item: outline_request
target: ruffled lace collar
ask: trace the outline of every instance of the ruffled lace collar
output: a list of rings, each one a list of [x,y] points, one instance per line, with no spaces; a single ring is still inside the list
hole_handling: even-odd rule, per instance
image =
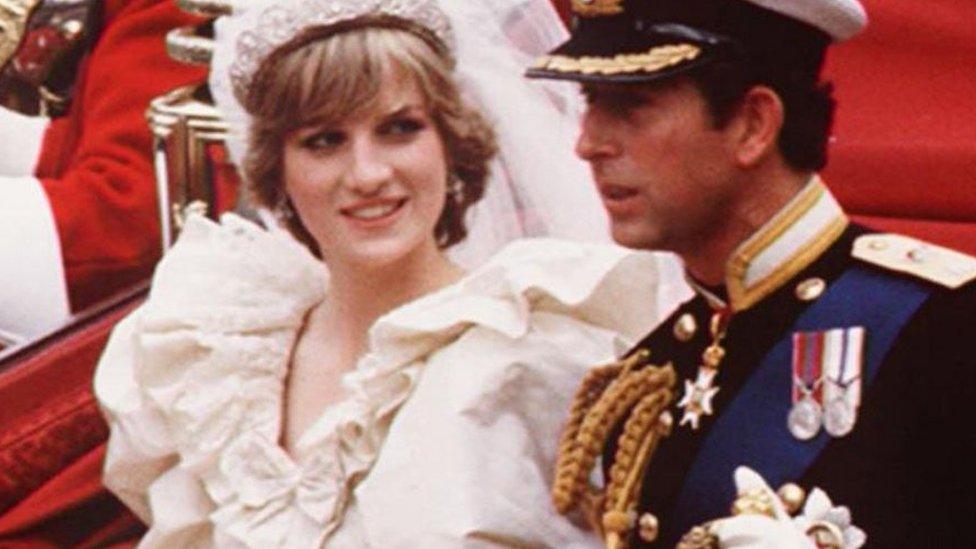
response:
[[[598,325],[619,326],[621,310],[604,310],[596,304],[585,307],[610,267],[624,260],[626,252],[600,245],[582,252],[579,245],[553,241],[515,244],[456,284],[396,309],[378,320],[370,332],[370,351],[343,380],[350,397],[328,409],[299,441],[299,459],[291,458],[278,443],[281,434],[284,384],[290,353],[307,312],[325,296],[325,268],[283,232],[266,231],[234,215],[225,215],[220,225],[201,218],[190,218],[179,241],[160,263],[139,331],[139,380],[145,394],[163,413],[179,450],[181,466],[198,475],[218,509],[211,517],[220,533],[248,546],[295,545],[321,541],[339,526],[355,485],[369,472],[387,435],[393,417],[418,382],[427,354],[446,345],[475,323],[516,339],[528,329],[530,311],[540,308],[562,311],[580,309],[577,315]],[[649,269],[646,262],[632,267],[637,273]]]

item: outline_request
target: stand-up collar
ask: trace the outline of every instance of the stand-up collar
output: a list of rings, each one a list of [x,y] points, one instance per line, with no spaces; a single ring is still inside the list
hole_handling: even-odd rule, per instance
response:
[[[849,224],[849,220],[836,200],[819,177],[814,176],[801,192],[769,221],[734,251],[726,266],[726,285],[728,304],[736,312],[748,309],[766,297],[807,267],[838,239]],[[724,308],[725,300],[697,284],[694,280],[689,280],[694,288],[716,308]]]

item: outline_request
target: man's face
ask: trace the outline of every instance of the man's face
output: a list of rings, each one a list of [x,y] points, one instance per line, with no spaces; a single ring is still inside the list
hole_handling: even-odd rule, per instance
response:
[[[615,84],[584,85],[583,91],[588,104],[576,150],[579,156],[590,163],[604,204],[611,218],[613,238],[619,243],[630,248],[671,250],[681,254],[692,252],[720,227],[724,206],[735,187],[731,132],[727,129],[715,129],[703,96],[691,82],[678,81],[661,85],[637,85]]]

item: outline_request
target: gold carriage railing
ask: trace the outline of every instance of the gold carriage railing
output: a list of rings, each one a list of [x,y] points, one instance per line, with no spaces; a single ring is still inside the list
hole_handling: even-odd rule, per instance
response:
[[[184,216],[190,210],[216,218],[220,213],[237,208],[239,182],[236,173],[229,162],[225,144],[229,129],[220,112],[214,105],[208,86],[205,82],[176,89],[153,100],[147,112],[147,118],[154,137],[154,158],[163,249],[168,249],[178,233]],[[187,64],[209,66],[213,51],[213,19],[231,11],[233,0],[174,0],[185,11],[206,18],[205,22],[193,27],[178,28],[169,33],[166,40],[167,50],[172,58]]]

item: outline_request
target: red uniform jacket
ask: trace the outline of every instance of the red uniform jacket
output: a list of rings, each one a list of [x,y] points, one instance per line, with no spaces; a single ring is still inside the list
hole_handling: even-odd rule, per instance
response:
[[[149,274],[161,251],[154,173],[151,157],[151,134],[144,115],[150,100],[176,87],[205,79],[206,69],[178,64],[165,54],[164,37],[169,29],[194,23],[194,19],[179,10],[173,0],[105,0],[103,30],[81,73],[74,102],[68,115],[53,122],[46,133],[36,171],[50,201],[59,234],[72,310],[77,310]]]

